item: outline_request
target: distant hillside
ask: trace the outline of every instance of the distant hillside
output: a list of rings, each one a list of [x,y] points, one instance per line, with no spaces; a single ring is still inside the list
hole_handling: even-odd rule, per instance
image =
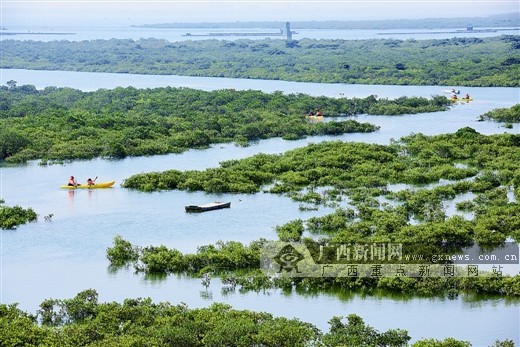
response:
[[[421,29],[460,28],[464,28],[468,26],[479,27],[516,27],[520,26],[519,19],[519,13],[510,13],[483,17],[439,18],[415,19],[356,21],[291,21],[291,27],[299,29],[404,29],[408,28]],[[205,23],[169,23],[155,24],[133,25],[133,27],[152,28],[254,28],[279,29],[284,27],[285,22],[268,21],[262,22],[240,22]]]

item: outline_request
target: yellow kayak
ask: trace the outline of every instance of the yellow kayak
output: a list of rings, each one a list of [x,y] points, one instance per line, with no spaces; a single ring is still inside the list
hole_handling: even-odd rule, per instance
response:
[[[84,188],[89,189],[104,188],[108,188],[112,187],[115,183],[115,181],[107,181],[109,182],[96,183],[91,185],[83,184],[82,184],[75,186],[64,185],[60,186],[62,188],[69,189]]]
[[[468,102],[473,101],[473,98],[459,98],[455,99],[451,98],[447,98],[451,101],[454,102]]]

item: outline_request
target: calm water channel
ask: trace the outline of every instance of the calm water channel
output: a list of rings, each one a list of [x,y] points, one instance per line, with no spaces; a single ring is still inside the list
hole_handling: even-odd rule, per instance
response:
[[[212,33],[226,33],[230,32],[245,33],[256,33],[277,32],[277,29],[255,28],[169,28],[105,27],[56,27],[12,26],[0,32],[0,40],[23,40],[46,41],[60,40],[75,41],[102,39],[131,39],[135,40],[151,38],[168,40],[174,42],[189,40],[226,40],[230,41],[247,39],[248,40],[262,40],[268,38],[276,40],[281,38],[277,36],[256,36],[252,35],[238,36],[197,36]],[[297,40],[306,39],[344,39],[348,40],[361,39],[442,39],[456,37],[477,37],[481,38],[502,35],[518,35],[520,31],[518,27],[510,28],[500,28],[494,32],[465,32],[467,23],[462,21],[459,28],[433,29],[339,29],[300,29],[293,25],[292,30],[298,32],[292,36]],[[186,36],[187,32],[193,35]],[[487,28],[474,28],[478,30]]]
[[[274,290],[267,293],[221,293],[218,281],[214,279],[206,292],[199,280],[173,276],[162,279],[148,279],[130,270],[109,271],[105,251],[117,233],[137,245],[164,245],[184,251],[193,251],[199,246],[222,240],[236,240],[246,243],[262,237],[275,239],[274,227],[296,218],[306,219],[330,211],[323,208],[317,211],[299,211],[297,204],[284,197],[268,194],[215,196],[203,193],[172,192],[142,193],[119,188],[119,182],[134,173],[172,169],[202,169],[218,165],[221,160],[246,157],[258,153],[279,153],[314,142],[329,140],[361,141],[382,144],[411,133],[435,134],[452,132],[467,125],[482,133],[491,134],[507,132],[520,133],[518,125],[508,130],[495,123],[475,121],[480,114],[498,107],[509,107],[520,102],[519,88],[468,88],[454,86],[476,99],[468,104],[458,105],[445,112],[393,117],[359,116],[358,120],[379,124],[382,130],[371,134],[350,134],[334,137],[315,137],[297,141],[274,139],[259,142],[243,148],[228,144],[216,145],[206,150],[192,150],[181,154],[109,160],[99,159],[42,167],[36,161],[23,166],[0,168],[0,196],[10,205],[19,205],[35,209],[41,218],[38,222],[0,233],[1,243],[1,303],[19,303],[20,308],[34,312],[45,298],[70,298],[83,289],[94,288],[99,292],[101,301],[120,301],[129,297],[151,297],[156,301],[185,302],[191,307],[204,307],[215,301],[229,303],[236,308],[266,311],[280,316],[297,317],[328,331],[327,321],[334,315],[358,314],[370,325],[381,331],[393,328],[407,329],[414,340],[425,337],[444,338],[449,336],[472,342],[473,346],[488,346],[498,339],[512,339],[518,344],[520,340],[518,335],[520,302],[501,298],[474,300],[468,297],[460,297],[454,300],[329,294],[307,295],[293,293],[288,295]],[[41,88],[48,86],[67,86],[84,90],[130,86],[141,88],[165,86],[188,87],[209,90],[227,88],[306,93],[316,95],[362,97],[372,94],[392,98],[406,95],[429,96],[441,93],[448,86],[389,86],[300,83],[230,79],[15,70],[2,70],[0,80],[2,85],[11,80]],[[82,181],[98,175],[98,181],[117,180],[116,186],[110,190],[68,191],[58,189],[70,175],[74,175]],[[232,202],[231,209],[196,215],[184,213],[184,205],[226,199]],[[43,216],[54,214],[51,222],[44,221]]]

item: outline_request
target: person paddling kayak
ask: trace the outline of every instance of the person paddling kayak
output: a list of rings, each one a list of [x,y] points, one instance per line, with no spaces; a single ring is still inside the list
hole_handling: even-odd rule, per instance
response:
[[[91,186],[96,184],[95,182],[97,179],[97,175],[96,178],[93,180],[90,178],[87,179],[86,185]]]
[[[73,187],[77,186],[77,182],[74,177],[75,176],[70,176],[68,183],[68,186],[75,186]]]

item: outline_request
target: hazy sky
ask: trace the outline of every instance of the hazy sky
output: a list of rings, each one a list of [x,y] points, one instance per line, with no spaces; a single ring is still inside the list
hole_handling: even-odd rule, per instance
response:
[[[356,20],[461,17],[471,17],[516,12],[520,12],[520,0],[458,0],[454,1],[442,0],[382,0],[290,1],[233,0],[223,1],[219,0],[189,1],[167,0],[136,1],[70,0],[0,0],[1,4],[0,16],[2,25],[7,27],[18,26],[126,26],[136,24],[183,22],[271,21],[324,20]]]

